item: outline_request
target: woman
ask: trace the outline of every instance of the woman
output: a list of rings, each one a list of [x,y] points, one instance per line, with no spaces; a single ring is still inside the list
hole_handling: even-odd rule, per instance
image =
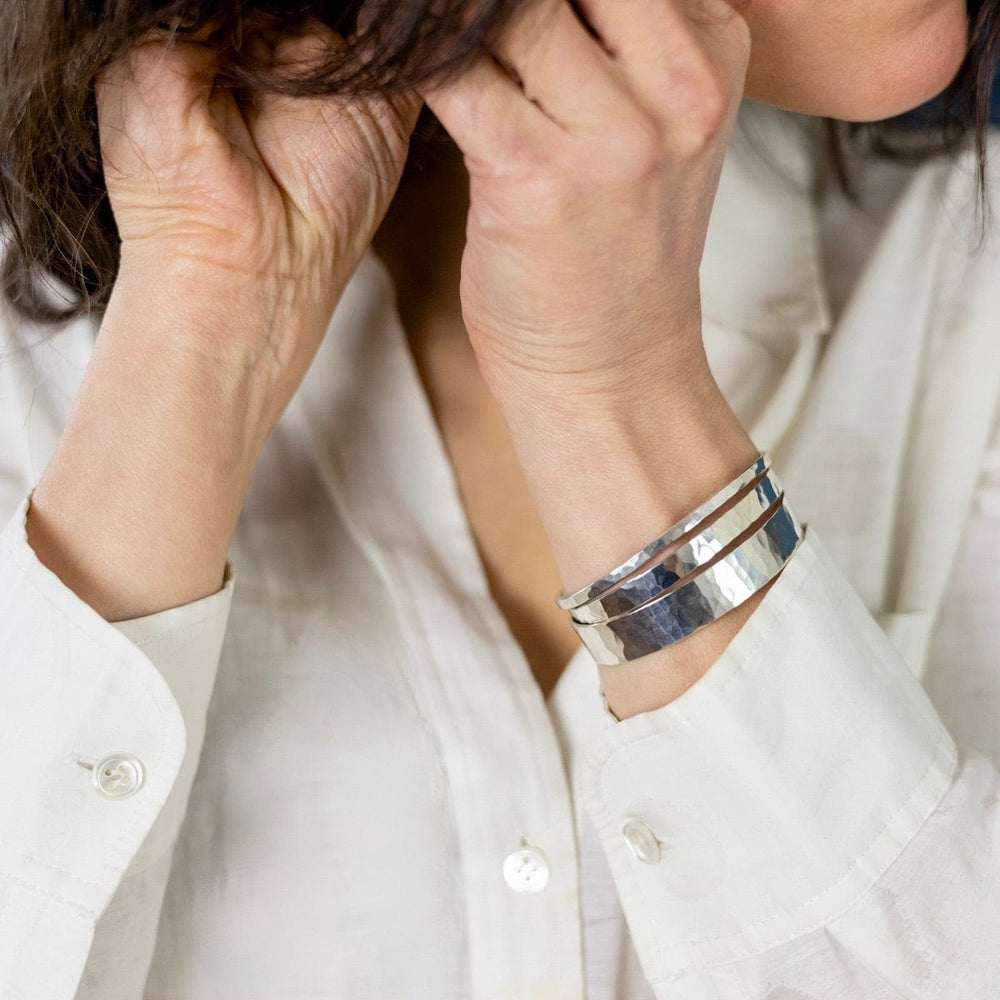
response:
[[[995,893],[1000,888],[995,586],[1000,580],[996,246],[976,228],[977,153],[965,147],[911,169],[864,162],[854,204],[826,184],[818,133],[789,111],[862,123],[899,116],[944,90],[980,96],[990,77],[996,8],[983,9],[971,44],[964,3],[946,0],[835,4],[658,0],[408,3],[263,5],[55,4],[13,11],[6,52],[4,196],[9,223],[1,475],[9,522],[0,542],[3,654],[0,995],[21,998],[713,998],[991,997],[1000,981]],[[426,143],[398,185],[422,101],[456,144]],[[103,178],[88,150],[86,80],[95,73]],[[77,317],[57,333],[32,324],[62,314]]]

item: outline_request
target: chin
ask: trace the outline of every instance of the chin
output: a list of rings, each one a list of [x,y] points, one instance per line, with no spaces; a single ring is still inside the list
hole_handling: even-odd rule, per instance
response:
[[[853,122],[871,122],[889,119],[913,110],[936,97],[950,85],[958,74],[967,54],[967,37],[964,29],[961,34],[953,34],[950,39],[939,39],[933,48],[912,65],[919,67],[919,72],[908,72],[889,66],[871,82],[871,87],[851,93],[854,88],[845,88],[844,95],[840,100],[828,100],[828,107],[819,112],[825,116]]]
[[[852,122],[872,122],[893,118],[924,104],[942,92],[955,79],[968,51],[968,25],[964,0],[961,4],[950,3],[890,41],[876,36],[867,47],[854,41],[839,48],[825,44],[813,51],[799,50],[785,44],[781,59],[769,58],[769,52],[759,50],[752,57],[747,83],[747,96],[791,111]]]

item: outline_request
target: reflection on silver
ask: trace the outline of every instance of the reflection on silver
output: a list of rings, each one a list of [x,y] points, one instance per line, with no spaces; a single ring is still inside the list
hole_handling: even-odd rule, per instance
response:
[[[573,619],[581,623],[599,623],[627,613],[656,598],[723,552],[754,526],[782,497],[781,489],[774,474],[768,474],[761,479],[750,492],[708,526],[657,563],[638,574],[620,582],[602,596],[572,611]]]
[[[637,569],[663,553],[671,545],[767,472],[771,462],[766,454],[762,454],[751,467],[721,490],[703,505],[673,526],[663,535],[598,581],[570,595],[562,594],[555,601],[562,610],[571,611],[600,597]]]
[[[597,624],[572,623],[583,643],[600,665],[616,665],[648,655],[683,639],[738,607],[775,578],[801,543],[805,532],[783,502],[758,532],[736,549],[675,590],[619,616]]]

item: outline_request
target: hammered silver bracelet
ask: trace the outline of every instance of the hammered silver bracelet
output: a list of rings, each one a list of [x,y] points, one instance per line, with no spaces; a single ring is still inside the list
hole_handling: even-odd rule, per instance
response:
[[[658,561],[619,582],[601,596],[572,610],[572,618],[579,623],[599,623],[633,610],[668,590],[739,540],[782,499],[782,490],[776,476],[768,472],[730,508],[710,521],[706,527]]]
[[[722,507],[743,490],[761,477],[769,468],[770,462],[765,453],[761,454],[754,464],[693,512],[674,525],[648,546],[628,559],[600,580],[569,595],[562,593],[555,601],[562,610],[570,611],[589,603],[600,597],[633,572],[662,554],[673,544]]]
[[[757,532],[731,551],[719,557],[688,580],[626,612],[594,624],[570,620],[581,640],[599,665],[616,665],[648,655],[683,639],[740,606],[779,574],[803,540],[805,531],[782,500]]]

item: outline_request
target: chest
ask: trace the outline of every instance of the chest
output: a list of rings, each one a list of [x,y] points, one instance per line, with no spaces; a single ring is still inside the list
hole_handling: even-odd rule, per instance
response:
[[[562,588],[561,578],[542,524],[519,467],[509,437],[491,401],[486,401],[475,418],[453,419],[446,405],[438,418],[440,434],[452,467],[459,496],[492,596],[529,665],[543,695],[548,697],[580,643],[564,612],[556,606],[554,599]]]
[[[415,982],[427,996],[467,1000],[484,974],[500,983],[488,995],[572,1000],[582,995],[575,821],[569,784],[552,719],[511,632],[470,568],[473,549],[444,506],[432,548],[400,508],[389,518],[372,489],[361,506],[348,494],[364,473],[347,480],[333,454],[299,455],[279,431],[262,463],[235,540],[232,558],[240,576],[196,782],[161,922],[150,995],[226,995],[412,996]],[[504,879],[504,863],[526,843],[541,847],[551,870],[550,890],[539,900],[522,895]],[[539,969],[551,970],[558,994],[535,983]],[[405,478],[413,492],[426,468],[415,462]]]

